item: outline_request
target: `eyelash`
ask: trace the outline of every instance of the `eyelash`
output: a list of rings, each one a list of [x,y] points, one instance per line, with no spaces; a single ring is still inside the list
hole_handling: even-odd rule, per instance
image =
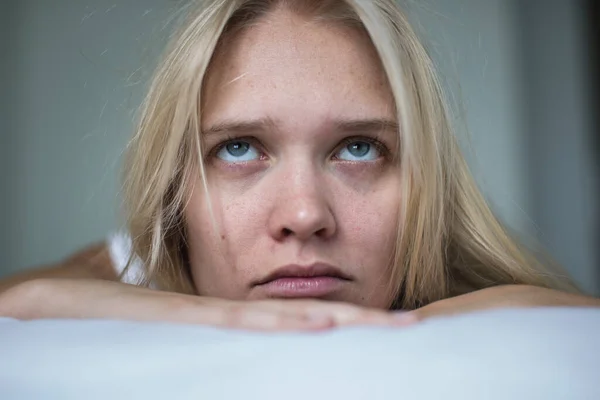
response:
[[[263,146],[261,144],[259,140],[254,137],[248,136],[238,136],[240,137],[232,136],[228,136],[227,138],[215,146],[207,153],[206,160],[215,158],[218,153],[225,147],[230,144],[235,142],[244,141],[256,146],[262,151]]]
[[[390,151],[384,143],[376,138],[363,136],[352,136],[344,139],[338,144],[332,154],[332,156],[336,154],[342,148],[356,142],[364,142],[374,146],[381,154],[383,158],[389,158],[390,154]],[[249,136],[241,136],[237,137],[233,136],[228,136],[225,140],[213,147],[210,152],[207,153],[206,159],[213,159],[223,148],[232,143],[240,141],[245,141],[258,147],[262,151],[263,146],[257,138]]]
[[[335,155],[340,149],[353,143],[360,142],[364,142],[376,147],[375,148],[381,153],[382,158],[389,158],[390,151],[386,145],[381,141],[375,138],[371,137],[355,136],[351,136],[353,137],[348,137],[342,140],[336,148],[332,154]]]

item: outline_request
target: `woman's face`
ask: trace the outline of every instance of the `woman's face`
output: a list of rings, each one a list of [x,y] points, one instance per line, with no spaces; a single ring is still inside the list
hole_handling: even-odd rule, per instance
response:
[[[400,195],[400,176],[394,158],[398,139],[393,99],[382,68],[368,39],[353,29],[309,22],[284,11],[278,11],[233,39],[215,55],[203,92],[202,123],[205,163],[212,213],[200,179],[196,183],[185,211],[190,259],[194,284],[201,295],[234,299],[299,298],[307,297],[349,302],[376,307],[389,307],[390,262],[396,238]]]

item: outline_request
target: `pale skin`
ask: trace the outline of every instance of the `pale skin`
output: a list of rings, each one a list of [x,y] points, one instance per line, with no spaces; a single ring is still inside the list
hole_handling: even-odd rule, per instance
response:
[[[390,297],[384,287],[390,278],[387,266],[395,236],[400,198],[400,170],[393,161],[397,138],[393,102],[384,74],[366,37],[352,29],[305,23],[297,17],[281,11],[236,38],[213,60],[212,72],[206,80],[203,128],[205,138],[207,179],[219,231],[215,232],[211,223],[205,193],[199,180],[186,210],[187,231],[191,246],[189,252],[194,282],[200,293],[240,300],[260,299],[269,295],[264,287],[250,285],[283,265],[325,263],[333,266],[353,278],[322,298],[377,308],[389,307]],[[240,156],[220,147],[229,143],[234,146],[247,146]]]
[[[218,229],[212,230],[205,195],[199,184],[193,186],[192,197],[185,211],[193,282],[200,296],[162,292],[119,283],[104,244],[94,246],[57,265],[0,281],[0,315],[24,319],[49,318],[102,318],[190,323],[253,330],[317,330],[357,324],[403,326],[428,317],[503,307],[570,306],[600,306],[599,299],[528,286],[500,286],[445,300],[400,315],[386,311],[391,299],[382,286],[389,278],[387,264],[395,232],[400,191],[399,172],[393,161],[395,145],[393,101],[382,70],[368,41],[359,33],[345,28],[309,23],[281,10],[233,40],[216,57],[203,94],[203,127],[207,176]],[[350,278],[318,298],[280,299],[256,283],[286,263],[304,265],[315,263],[331,264]]]

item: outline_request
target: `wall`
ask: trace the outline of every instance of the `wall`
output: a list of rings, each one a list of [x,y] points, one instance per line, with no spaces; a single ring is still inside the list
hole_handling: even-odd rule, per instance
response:
[[[2,130],[2,153],[8,174],[4,174],[2,218],[2,253],[0,257],[0,269],[5,273],[21,268],[56,260],[92,241],[101,239],[106,233],[118,226],[119,192],[118,172],[121,154],[130,134],[135,111],[144,90],[140,81],[143,70],[150,69],[167,33],[160,30],[168,12],[163,0],[123,1],[96,0],[92,1],[70,0],[53,1],[37,0],[13,1],[4,15],[8,23],[5,27],[8,31],[4,65],[7,69],[8,90],[2,92],[0,101],[8,116],[7,127]]]
[[[592,135],[598,130],[593,125],[592,94],[588,92],[591,86],[591,68],[588,64],[590,57],[586,41],[582,39],[586,31],[586,12],[581,1],[545,0],[529,0],[523,3],[519,11],[522,42],[522,56],[525,80],[527,112],[526,116],[527,164],[530,177],[531,214],[538,226],[537,232],[540,241],[571,273],[584,289],[600,295],[600,254],[598,250],[599,237],[600,187],[597,165],[599,156],[596,152]]]
[[[13,202],[14,178],[12,171],[16,162],[16,155],[14,151],[16,136],[9,133],[13,132],[15,107],[14,100],[17,90],[14,84],[15,68],[16,64],[10,61],[17,52],[17,42],[11,39],[10,33],[15,32],[16,26],[14,17],[17,13],[17,2],[11,2],[0,7],[0,52],[2,59],[0,63],[0,109],[0,172],[0,216],[3,225],[0,229],[0,272],[5,264],[14,259],[12,251],[13,238],[11,234],[12,222],[9,217],[11,211],[17,207]]]
[[[503,220],[519,233],[531,233],[531,222],[528,216],[527,176],[523,172],[526,162],[523,146],[523,117],[520,112],[522,105],[522,89],[520,83],[520,70],[515,21],[511,1],[501,0],[426,0],[422,1],[406,1],[415,20],[421,22],[416,26],[419,33],[423,37],[449,91],[456,115],[457,134],[461,140],[473,174],[484,191],[488,200]]]

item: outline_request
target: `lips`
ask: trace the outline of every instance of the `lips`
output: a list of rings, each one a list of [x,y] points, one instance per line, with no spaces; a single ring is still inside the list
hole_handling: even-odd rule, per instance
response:
[[[258,282],[253,286],[264,292],[267,297],[293,298],[312,297],[324,297],[340,290],[344,285],[353,280],[352,277],[344,273],[339,269],[327,264],[318,263],[309,266],[293,265],[284,266],[276,270]]]
[[[353,280],[349,275],[345,274],[339,269],[327,264],[321,263],[317,263],[310,266],[292,265],[285,266],[277,269],[268,275],[263,279],[256,283],[256,285],[266,284],[275,280],[285,278],[303,278],[326,277],[338,278],[344,280]]]

